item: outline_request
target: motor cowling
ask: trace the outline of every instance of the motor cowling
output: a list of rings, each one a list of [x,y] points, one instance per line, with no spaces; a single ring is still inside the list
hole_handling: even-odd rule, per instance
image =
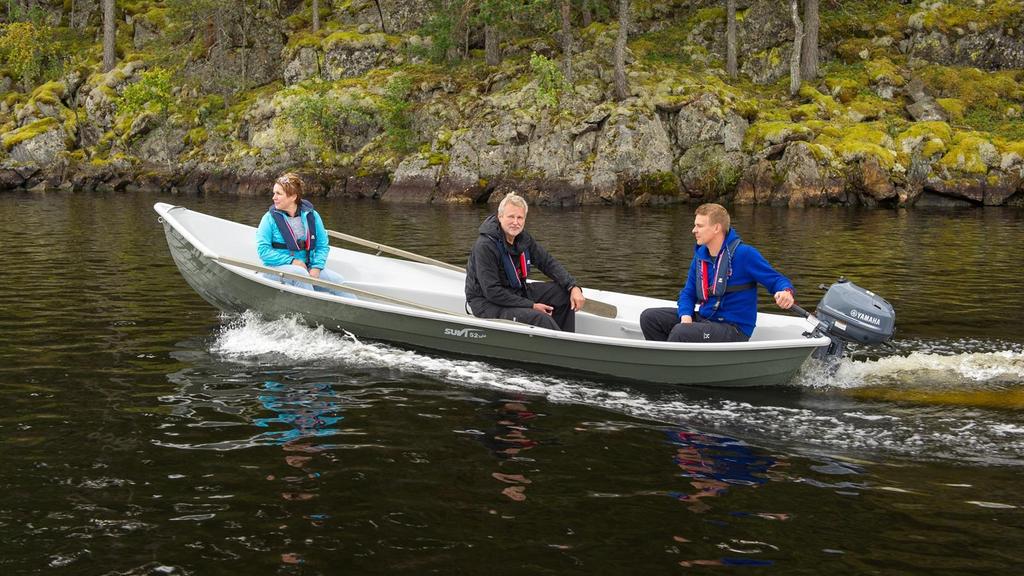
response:
[[[831,285],[817,305],[815,312],[811,315],[800,309],[799,312],[805,315],[812,321],[814,328],[808,335],[812,334],[828,336],[832,341],[831,345],[816,350],[813,356],[817,358],[837,360],[844,354],[847,343],[854,342],[870,345],[886,344],[892,339],[895,329],[895,310],[884,298],[841,277],[838,281]]]
[[[884,298],[845,279],[841,278],[831,285],[817,305],[815,315],[825,327],[824,331],[830,335],[846,341],[872,345],[882,344],[891,341],[895,330],[895,309]]]

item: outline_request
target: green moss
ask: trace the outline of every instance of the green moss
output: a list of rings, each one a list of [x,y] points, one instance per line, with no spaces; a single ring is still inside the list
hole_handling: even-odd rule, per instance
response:
[[[958,123],[963,121],[965,108],[964,102],[957,98],[939,98],[935,100],[939,106],[943,109],[951,120]]]
[[[286,46],[289,55],[293,55],[302,48],[313,48],[320,49],[324,41],[324,35],[321,33],[314,33],[310,31],[303,30],[294,34],[290,37]]]
[[[29,124],[18,129],[3,135],[2,144],[4,151],[8,152],[17,145],[23,142],[39,136],[60,126],[57,119],[48,117]]]
[[[654,172],[656,173],[645,174],[641,176],[638,184],[638,192],[662,196],[678,196],[681,191],[678,178],[671,172]]]
[[[871,82],[878,83],[885,82],[892,86],[902,86],[907,82],[901,74],[898,67],[892,61],[887,58],[876,59],[865,63],[865,69]]]
[[[862,88],[864,82],[859,82],[853,78],[834,76],[829,76],[824,79],[825,84],[832,96],[842,103],[847,104],[853,100]]]
[[[789,111],[790,119],[794,121],[800,121],[818,117],[820,110],[816,104],[812,103],[808,103],[794,108]]]
[[[193,147],[199,147],[205,144],[210,136],[204,127],[197,127],[190,130],[189,131],[186,136],[186,143]]]
[[[976,31],[983,31],[988,29],[1002,26],[1005,21],[1015,15],[1019,15],[1021,11],[1019,0],[994,0],[978,4],[971,2],[966,3],[952,2],[936,2],[929,10],[925,11],[922,21],[925,30],[938,30],[948,33],[958,28],[966,30],[972,28]]]
[[[727,16],[725,6],[714,6],[705,8],[698,9],[690,20],[693,23],[700,23],[710,21],[725,21]]]
[[[957,98],[963,101],[966,108],[981,106],[995,109],[1000,107],[1003,101],[1024,102],[1024,86],[1018,76],[1019,71],[984,71],[974,68],[948,67],[935,65],[923,67],[918,73],[930,93],[940,97]]]
[[[803,139],[810,140],[813,136],[813,131],[805,125],[783,121],[760,121],[751,125],[744,138],[744,148],[749,151],[755,152],[769,146],[780,143],[796,135]]]
[[[450,157],[447,153],[433,152],[427,156],[427,166],[442,166],[447,165],[450,161]]]
[[[31,93],[30,101],[40,102],[52,105],[62,105],[61,100],[65,95],[66,87],[64,83],[59,81],[50,81],[39,86]]]
[[[964,173],[975,174],[982,174],[988,172],[988,167],[983,157],[983,149],[990,147],[994,150],[994,146],[988,138],[976,133],[965,133],[957,135],[952,146],[939,162],[940,165],[948,169]]]
[[[1020,140],[1008,140],[1000,138],[995,138],[993,143],[996,145],[998,151],[1002,154],[1011,153],[1015,153],[1022,158],[1024,158],[1024,139]]]
[[[159,29],[165,28],[167,24],[167,8],[163,7],[153,7],[144,13],[135,16],[136,19],[143,21],[152,27]]]
[[[931,158],[937,155],[946,153],[948,145],[953,139],[953,130],[946,122],[920,122],[914,123],[896,137],[898,148],[903,152],[909,154],[915,148],[919,146],[918,151],[923,158]]]
[[[394,48],[400,46],[402,41],[401,37],[392,35],[386,35],[382,33],[361,34],[357,31],[349,29],[347,30],[340,30],[332,33],[322,41],[321,45],[325,51],[329,51],[337,47],[342,46],[352,48],[364,48],[372,46],[382,47],[387,46]]]
[[[906,29],[907,10],[898,2],[879,2],[871,0],[843,0],[840,7],[829,9],[825,3],[821,7],[821,38],[825,40],[852,37],[865,34],[865,29],[890,34]]]
[[[876,158],[881,166],[887,169],[892,169],[896,161],[896,153],[892,149],[893,141],[878,123],[859,123],[848,126],[829,125],[824,128],[813,143],[828,147],[843,161],[848,163],[863,159],[870,156]]]
[[[823,94],[811,85],[804,83],[799,90],[799,96],[805,100],[809,100],[819,113],[821,118],[837,117],[842,114],[842,109],[832,96]]]
[[[880,52],[876,46],[874,46],[869,38],[862,38],[854,37],[841,40],[837,47],[837,52],[843,60],[848,63],[855,63],[862,60],[865,53],[869,58],[876,58],[881,56],[885,53]]]
[[[3,100],[9,108],[12,108],[16,105],[24,101],[25,95],[19,92],[9,92],[4,96]]]

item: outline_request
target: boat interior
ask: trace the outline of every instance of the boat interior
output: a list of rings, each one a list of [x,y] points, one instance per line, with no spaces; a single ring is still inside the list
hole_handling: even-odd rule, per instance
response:
[[[407,302],[409,308],[428,307],[462,318],[469,316],[464,297],[464,274],[432,265],[342,248],[333,239],[327,267],[345,278],[347,286]],[[157,211],[196,246],[207,254],[260,264],[255,245],[255,227],[219,218],[177,206],[158,204]],[[644,308],[676,305],[673,301],[606,291],[584,285],[586,296],[615,306],[617,310],[614,319],[587,313],[577,313],[576,333],[635,340],[644,340],[639,325],[639,317]],[[805,320],[789,315],[759,313],[758,326],[749,343],[753,345],[796,339],[804,340]],[[263,283],[278,283],[252,270],[229,266],[238,273],[252,275],[255,281]],[[322,292],[314,292],[311,297],[333,299],[352,305],[354,301]],[[368,295],[359,295],[358,300],[373,300]],[[281,287],[290,290],[302,290],[289,286]]]

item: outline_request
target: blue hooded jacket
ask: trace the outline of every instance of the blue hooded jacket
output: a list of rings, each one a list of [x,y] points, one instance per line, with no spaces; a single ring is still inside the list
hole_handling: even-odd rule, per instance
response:
[[[753,283],[761,284],[772,293],[788,289],[793,291],[793,286],[789,279],[777,272],[755,248],[741,242],[732,257],[731,266],[731,274],[727,282],[730,287]],[[703,320],[727,322],[734,324],[747,336],[751,336],[755,328],[757,312],[757,289],[747,289],[724,294],[718,310],[714,312],[714,305],[718,297],[713,296],[701,306],[699,312]],[[694,316],[694,307],[699,299],[699,276],[698,267],[702,261],[708,262],[709,277],[716,263],[716,258],[712,258],[706,246],[698,245],[689,269],[685,285],[680,292],[678,299],[678,316]],[[731,227],[723,244],[723,250],[740,236]]]
[[[289,264],[295,259],[306,261],[306,250],[293,251],[282,248],[274,248],[272,243],[285,244],[285,240],[274,221],[272,212],[277,212],[283,214],[287,217],[286,213],[272,207],[263,215],[256,234],[257,252],[264,266],[279,266]],[[316,243],[309,260],[311,268],[325,269],[330,248],[328,236],[320,215],[307,200],[301,200],[298,213],[305,227],[308,213],[313,212],[316,228],[315,233]],[[304,234],[300,240],[305,238]]]

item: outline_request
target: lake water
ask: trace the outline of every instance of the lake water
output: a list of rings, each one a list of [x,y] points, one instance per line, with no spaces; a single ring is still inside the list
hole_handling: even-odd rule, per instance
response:
[[[189,289],[172,262],[152,205],[160,200],[255,225],[270,199],[47,193],[0,193],[0,295],[0,574],[672,574],[686,571],[773,574],[1017,574],[1024,570],[1024,305],[1024,212],[1005,209],[912,211],[736,209],[736,229],[795,282],[802,304],[814,306],[818,286],[842,274],[890,299],[898,312],[896,350],[856,349],[832,377],[810,367],[785,388],[736,390],[651,388],[530,372],[362,341],[306,326],[296,318],[223,317]],[[528,227],[585,285],[674,299],[692,252],[692,207],[641,209],[531,209]],[[463,264],[486,207],[393,206],[322,198],[316,202],[329,227],[455,263]]]

